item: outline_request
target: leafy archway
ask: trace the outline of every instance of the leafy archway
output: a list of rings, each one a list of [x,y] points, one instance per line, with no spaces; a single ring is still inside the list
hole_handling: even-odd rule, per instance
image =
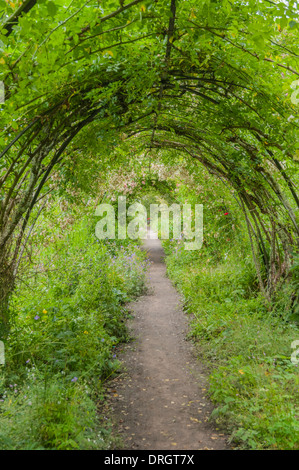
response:
[[[2,2],[3,12],[1,36],[1,79],[5,84],[6,98],[0,112],[1,134],[0,188],[2,193],[0,207],[0,291],[3,321],[7,322],[5,304],[13,285],[22,246],[39,211],[42,198],[48,192],[52,171],[64,165],[66,153],[93,148],[93,161],[97,160],[103,148],[115,148],[125,142],[131,145],[136,155],[143,150],[151,159],[155,149],[172,149],[204,166],[213,175],[232,187],[244,213],[261,290],[269,300],[278,282],[287,275],[292,254],[298,245],[299,230],[296,215],[299,205],[295,182],[296,174],[298,123],[296,116],[296,78],[299,74],[295,69],[298,53],[297,2],[219,1],[185,2],[181,0],[167,2],[135,0],[125,5],[123,1],[104,1],[101,5],[77,0],[70,3],[48,1],[38,2],[26,1],[19,7]],[[261,261],[265,264],[267,275],[266,284],[261,277]]]

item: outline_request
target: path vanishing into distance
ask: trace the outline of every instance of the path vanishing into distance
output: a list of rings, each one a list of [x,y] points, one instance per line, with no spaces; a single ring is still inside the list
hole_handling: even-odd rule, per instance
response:
[[[130,333],[134,339],[129,343],[121,346],[118,352],[118,359],[123,362],[124,373],[109,382],[108,395],[113,417],[115,433],[121,436],[126,449],[159,450],[207,450],[228,449],[225,435],[216,429],[212,424],[207,422],[213,408],[206,396],[207,382],[203,367],[194,355],[192,343],[185,340],[188,329],[188,321],[182,309],[182,302],[178,293],[166,276],[166,267],[164,261],[164,253],[160,240],[147,239],[144,246],[152,263],[147,277],[148,293],[130,304],[129,308],[133,315],[133,319],[129,321]]]

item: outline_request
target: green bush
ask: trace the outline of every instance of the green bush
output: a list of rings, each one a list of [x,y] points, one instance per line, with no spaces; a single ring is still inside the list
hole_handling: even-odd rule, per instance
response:
[[[120,368],[115,352],[116,343],[128,339],[125,321],[128,314],[125,303],[142,292],[147,264],[144,253],[133,242],[100,241],[95,238],[93,225],[86,216],[63,237],[57,237],[54,242],[45,244],[34,266],[27,271],[27,282],[18,286],[11,301],[10,309],[14,319],[6,345],[6,365],[0,372],[0,449],[73,449],[106,448],[111,445],[109,430],[100,420],[97,411],[97,403],[103,400],[103,383]]]
[[[219,252],[214,259],[212,249],[189,253],[177,247],[177,242],[166,242],[168,274],[178,287],[184,297],[186,310],[191,316],[189,336],[195,343],[201,356],[210,368],[209,387],[209,394],[216,406],[212,415],[219,425],[224,424],[231,434],[231,439],[235,446],[253,449],[299,449],[298,400],[298,392],[299,378],[297,365],[291,362],[291,342],[299,338],[298,326],[291,322],[286,310],[289,306],[289,290],[279,292],[279,301],[275,302],[270,312],[258,291],[254,268],[244,253],[243,258],[231,255],[219,261]]]

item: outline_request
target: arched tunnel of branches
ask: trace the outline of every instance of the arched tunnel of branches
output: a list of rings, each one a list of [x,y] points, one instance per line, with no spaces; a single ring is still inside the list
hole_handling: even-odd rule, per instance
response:
[[[232,190],[246,222],[260,289],[269,303],[283,282],[288,279],[293,257],[298,248],[298,199],[296,183],[296,173],[298,162],[298,124],[295,86],[298,79],[298,30],[296,2],[248,1],[193,1],[173,0],[166,2],[144,0],[100,2],[75,0],[67,5],[62,2],[25,0],[18,9],[6,4],[6,11],[2,18],[0,44],[1,79],[5,88],[5,99],[0,112],[1,143],[0,176],[0,289],[2,322],[7,323],[7,302],[12,291],[21,257],[35,221],[42,209],[43,198],[50,192],[50,177],[76,154],[80,154],[91,182],[94,177],[94,164],[101,160],[109,173],[109,159],[117,159],[120,167],[143,154],[145,162],[154,161],[157,152],[168,152],[175,168],[179,159],[185,159],[192,170],[194,164],[204,167],[210,174]]]

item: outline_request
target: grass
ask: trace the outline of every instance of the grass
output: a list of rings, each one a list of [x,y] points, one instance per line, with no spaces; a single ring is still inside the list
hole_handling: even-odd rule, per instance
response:
[[[209,383],[209,395],[216,406],[211,417],[227,428],[231,435],[231,440],[236,448],[259,449],[299,449],[298,396],[299,380],[298,365],[291,362],[291,343],[299,338],[298,326],[295,321],[291,322],[288,316],[290,291],[282,292],[269,313],[263,299],[258,292],[254,268],[245,256],[231,256],[214,263],[211,254],[186,253],[174,242],[166,243],[168,274],[178,287],[184,298],[186,311],[192,315],[190,322],[190,337],[196,344],[200,355],[208,365],[210,370]]]
[[[127,340],[126,319],[127,315],[126,302],[142,292],[147,264],[144,253],[132,241],[98,241],[94,235],[94,227],[86,216],[72,226],[65,234],[44,245],[27,271],[26,282],[17,287],[10,304],[12,323],[10,333],[5,343],[6,365],[0,367],[0,449],[50,449],[61,450],[84,449],[107,449],[113,447],[113,440],[108,422],[98,414],[98,405],[104,401],[104,383],[117,372],[120,365],[115,353],[116,344]]]

